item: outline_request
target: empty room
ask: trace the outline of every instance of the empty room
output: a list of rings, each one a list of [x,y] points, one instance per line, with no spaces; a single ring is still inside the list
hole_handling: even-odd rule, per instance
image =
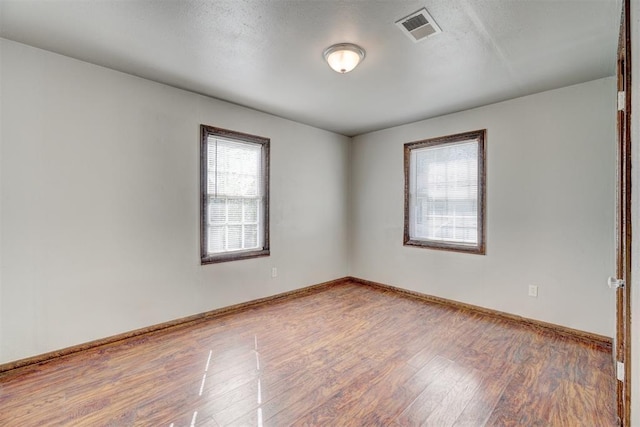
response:
[[[5,426],[506,426],[640,426],[639,317],[640,294],[631,278],[640,277],[639,248],[631,231],[638,228],[638,124],[640,3],[629,0],[0,0],[0,425]]]

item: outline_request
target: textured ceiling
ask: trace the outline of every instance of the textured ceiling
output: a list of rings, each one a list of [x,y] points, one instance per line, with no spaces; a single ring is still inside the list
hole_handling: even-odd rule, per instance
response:
[[[0,0],[0,36],[103,66],[225,100],[350,136],[550,89],[614,75],[621,0],[261,0],[168,0],[46,0]],[[368,54],[364,62],[351,73],[340,75],[332,71],[322,59],[323,49],[339,42],[353,42],[363,47]],[[444,32],[414,44],[393,22],[425,6]]]

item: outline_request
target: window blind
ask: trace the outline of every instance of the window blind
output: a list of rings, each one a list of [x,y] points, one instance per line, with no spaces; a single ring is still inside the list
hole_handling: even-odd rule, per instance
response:
[[[478,142],[474,140],[453,143],[415,149],[411,151],[410,184],[410,207],[411,211],[410,234],[412,239],[424,239],[461,244],[476,245],[478,240]]]
[[[264,201],[264,186],[262,182],[262,144],[229,140],[209,135],[207,142],[207,252],[215,253],[246,250],[259,248],[263,246],[260,220]]]

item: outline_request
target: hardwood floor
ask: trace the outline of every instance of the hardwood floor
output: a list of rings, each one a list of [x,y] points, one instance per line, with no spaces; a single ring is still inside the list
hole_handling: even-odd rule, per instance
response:
[[[428,303],[384,290],[348,282],[288,299],[127,340],[57,359],[44,364],[9,371],[0,376],[0,426],[88,425],[93,426],[279,426],[283,425],[490,426],[600,426],[615,425],[614,376],[610,352],[600,347],[527,325],[453,307]]]

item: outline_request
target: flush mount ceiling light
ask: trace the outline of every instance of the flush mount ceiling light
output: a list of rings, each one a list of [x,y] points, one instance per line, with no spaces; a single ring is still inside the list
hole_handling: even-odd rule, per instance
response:
[[[331,68],[337,72],[344,74],[354,69],[365,57],[365,50],[355,44],[347,43],[339,43],[329,47],[324,51],[323,56]]]

